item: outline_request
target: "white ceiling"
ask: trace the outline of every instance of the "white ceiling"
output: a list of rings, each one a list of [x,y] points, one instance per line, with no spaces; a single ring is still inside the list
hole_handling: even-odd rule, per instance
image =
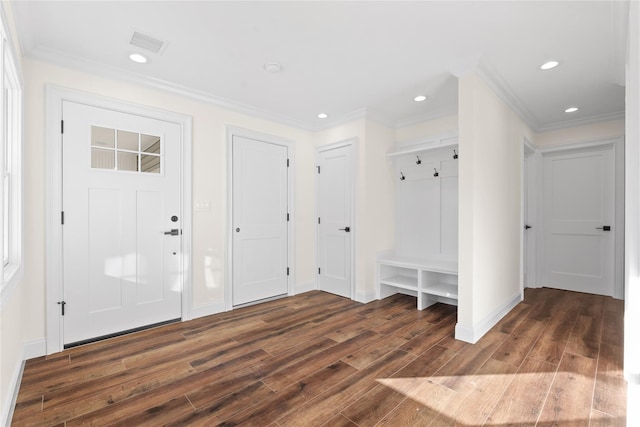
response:
[[[624,73],[628,1],[506,1],[322,2],[104,1],[18,1],[13,3],[23,55],[171,90],[306,129],[319,129],[363,115],[391,126],[400,126],[457,111],[457,81],[455,76],[474,69],[536,130],[544,130],[624,116]],[[146,53],[151,62],[141,65],[129,61],[128,53],[141,50],[129,44],[134,30],[169,42],[162,54]],[[266,62],[276,62],[282,65],[282,72],[271,75],[262,68]],[[548,59],[560,60],[560,66],[547,72],[538,67]],[[412,98],[420,93],[431,96],[426,102],[416,103]],[[563,110],[574,104],[581,110],[569,115]],[[315,117],[321,111],[330,115],[325,121]]]

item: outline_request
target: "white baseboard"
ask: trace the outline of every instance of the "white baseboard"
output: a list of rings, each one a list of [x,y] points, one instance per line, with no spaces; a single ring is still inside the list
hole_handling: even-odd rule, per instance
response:
[[[373,301],[377,299],[376,297],[376,293],[375,289],[370,291],[366,291],[364,292],[360,291],[356,291],[356,294],[354,300],[361,303],[365,304]]]
[[[295,286],[295,293],[296,295],[307,292],[318,289],[317,288],[316,283],[315,281],[309,281],[307,282],[296,283]]]
[[[217,301],[217,302],[196,306],[192,307],[192,320],[197,318],[225,312],[226,310],[224,301]]]
[[[24,360],[20,359],[15,368],[10,383],[10,387],[9,389],[2,407],[5,409],[0,422],[3,427],[10,426],[17,399],[25,363]]]
[[[47,342],[45,338],[33,340],[24,343],[24,360],[28,360],[34,358],[44,356],[46,355],[47,346]]]
[[[458,324],[456,324],[455,331],[455,339],[467,342],[474,344],[494,326],[510,311],[519,303],[520,303],[523,298],[519,290],[513,297],[508,300],[504,305],[488,315],[484,319],[470,327]]]

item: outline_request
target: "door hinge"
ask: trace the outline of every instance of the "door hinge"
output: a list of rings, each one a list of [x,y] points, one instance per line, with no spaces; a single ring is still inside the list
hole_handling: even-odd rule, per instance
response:
[[[64,132],[64,120],[61,120],[61,134],[65,133]]]
[[[291,268],[287,267],[287,276],[291,275],[290,274],[290,269]]]
[[[64,211],[61,211],[61,225],[64,225]]]
[[[320,166],[316,166],[317,168],[317,173],[320,174]]]
[[[318,268],[318,273],[320,276],[321,272],[321,268]]]
[[[290,160],[291,159],[287,158],[287,167],[290,167]]]
[[[61,306],[61,315],[64,316],[65,314],[65,308],[66,302],[64,301],[60,301],[56,303]]]

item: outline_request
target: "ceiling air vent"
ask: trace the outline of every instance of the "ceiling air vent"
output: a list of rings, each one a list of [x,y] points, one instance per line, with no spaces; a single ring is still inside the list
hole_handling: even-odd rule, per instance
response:
[[[154,53],[161,54],[165,50],[167,43],[161,40],[151,36],[137,32],[134,32],[130,40],[130,44],[149,51]]]

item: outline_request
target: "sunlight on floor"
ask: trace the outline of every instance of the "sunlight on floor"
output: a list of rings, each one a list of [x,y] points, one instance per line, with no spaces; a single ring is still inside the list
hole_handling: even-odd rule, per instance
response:
[[[640,402],[640,384],[633,384],[629,383],[627,390],[628,409],[627,418],[627,426],[640,426],[640,405],[637,404]]]
[[[503,425],[565,422],[571,424],[583,422],[589,426],[589,412],[580,420],[563,417],[556,412],[554,419],[546,419],[543,409],[544,402],[547,397],[548,387],[540,387],[541,383],[551,386],[556,372],[497,375],[438,376],[430,377],[400,378],[377,379],[378,382],[408,397],[417,403],[463,425],[479,425],[486,421],[486,425]],[[591,422],[602,421],[605,425],[612,420],[607,414],[596,415],[595,411],[591,415]],[[517,375],[518,385],[514,388],[509,387],[515,377]],[[505,391],[510,394],[504,396]]]

